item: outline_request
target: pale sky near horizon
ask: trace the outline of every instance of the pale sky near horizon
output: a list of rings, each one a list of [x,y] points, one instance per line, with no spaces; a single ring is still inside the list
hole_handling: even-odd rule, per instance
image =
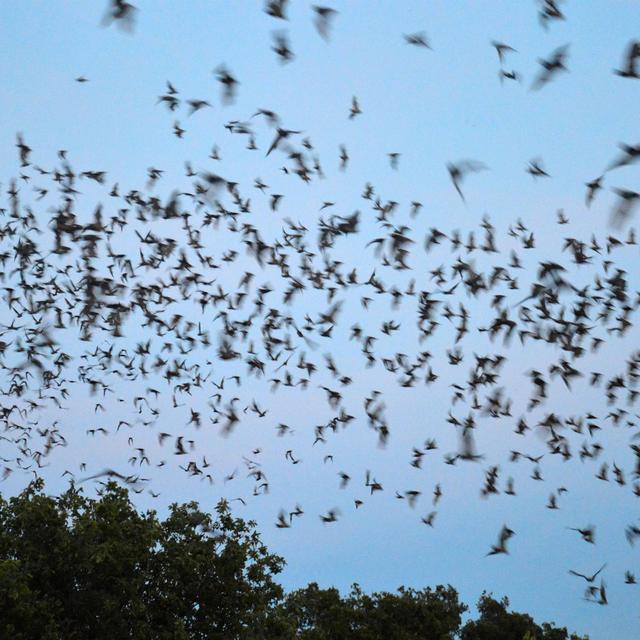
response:
[[[363,246],[381,232],[360,193],[369,181],[383,200],[399,201],[399,219],[412,228],[416,261],[412,273],[377,271],[381,278],[436,289],[427,272],[456,258],[447,245],[425,255],[422,240],[430,228],[474,230],[480,240],[482,216],[490,216],[506,261],[512,245],[506,231],[519,217],[536,233],[537,249],[523,257],[520,298],[526,296],[539,260],[561,259],[577,282],[583,276],[562,250],[563,237],[607,237],[614,187],[638,190],[638,166],[625,167],[608,177],[592,208],[586,209],[584,183],[598,176],[618,153],[618,143],[638,144],[639,81],[614,76],[629,42],[639,38],[640,2],[561,2],[567,20],[540,27],[536,1],[326,1],[338,11],[328,43],[313,28],[311,3],[292,0],[287,23],[265,15],[262,2],[133,0],[139,10],[133,34],[100,26],[106,2],[8,2],[0,29],[3,55],[0,59],[0,181],[4,208],[9,180],[21,172],[14,143],[20,131],[31,148],[34,164],[50,168],[63,148],[76,171],[106,170],[108,190],[84,182],[78,208],[88,220],[99,200],[111,216],[108,189],[118,181],[121,192],[145,186],[148,166],[165,171],[155,190],[163,200],[175,189],[187,189],[184,161],[238,182],[252,201],[252,223],[275,238],[287,217],[306,226],[315,240],[319,207],[327,200],[336,201],[335,214],[362,210],[362,238],[337,244],[333,254],[366,279],[375,265],[372,248]],[[476,329],[492,316],[480,307],[462,346],[465,354],[502,352],[510,358],[502,377],[516,403],[512,418],[484,422],[476,439],[485,459],[479,464],[443,465],[442,455],[456,450],[457,439],[446,422],[452,383],[461,382],[466,372],[439,367],[441,378],[435,386],[403,389],[381,367],[366,369],[358,346],[348,339],[354,321],[375,330],[392,317],[403,323],[403,330],[378,342],[382,355],[429,350],[443,358],[452,334],[420,345],[409,309],[392,310],[387,300],[363,313],[358,294],[346,304],[332,342],[306,352],[320,367],[328,350],[354,385],[343,389],[345,408],[359,418],[325,446],[313,446],[313,428],[334,416],[319,385],[338,386],[325,372],[304,391],[284,389],[272,394],[268,380],[249,377],[242,366],[241,409],[253,399],[270,414],[262,421],[248,411],[238,429],[226,440],[205,427],[197,434],[199,460],[204,453],[214,469],[215,486],[187,477],[173,463],[152,475],[159,500],[141,493],[137,504],[162,511],[168,502],[194,499],[209,508],[222,496],[246,498],[247,506],[234,502],[234,514],[256,519],[265,542],[289,562],[281,579],[288,589],[313,581],[346,589],[354,581],[370,591],[451,583],[471,606],[483,590],[510,597],[512,607],[600,640],[634,640],[640,617],[640,587],[623,583],[625,569],[640,575],[640,545],[628,546],[623,528],[640,517],[640,499],[632,494],[630,430],[603,427],[606,454],[595,463],[546,455],[542,463],[543,483],[529,480],[533,465],[507,462],[511,448],[535,455],[548,454],[544,441],[531,431],[524,439],[512,432],[532,389],[522,373],[557,361],[558,353],[548,346],[490,343]],[[53,493],[67,486],[60,474],[86,460],[89,472],[108,467],[127,469],[129,430],[114,431],[119,419],[136,419],[132,406],[115,400],[166,382],[117,383],[106,414],[94,414],[95,398],[78,391],[66,410],[47,416],[64,422],[70,446],[56,452],[42,473]],[[310,136],[327,178],[307,185],[282,173],[283,154],[264,155],[273,134],[261,117],[250,119],[258,108],[273,109],[287,126]],[[603,417],[611,410],[583,379],[568,390],[555,378],[544,411],[568,416],[591,410]],[[577,364],[584,371],[618,372],[640,342],[640,332],[633,326],[624,340],[609,342]],[[389,445],[381,450],[362,413],[362,399],[374,389],[382,391],[391,433]],[[568,73],[560,73],[540,91],[529,91],[540,58],[569,43]],[[568,568],[591,573],[606,561],[607,607],[583,601],[584,581],[568,574]],[[168,412],[149,433],[139,428],[133,435],[152,450],[158,431],[179,432],[190,416],[171,411],[169,393],[158,401]],[[169,80],[185,99],[206,99],[213,105],[188,117],[184,108],[174,114],[156,102]],[[509,475],[515,476],[519,495],[479,498],[484,474],[492,463],[501,466],[500,487]],[[449,181],[445,164],[465,158],[480,160],[489,168],[464,179],[464,204]],[[241,456],[259,459],[270,481],[270,495],[253,497]],[[236,102],[223,106],[213,69],[224,63],[240,82]],[[627,271],[634,291],[640,288],[637,246],[625,248],[610,259]],[[604,460],[621,464],[630,478],[625,488],[593,478]],[[245,136],[230,135],[223,125],[233,119],[253,122],[259,151],[247,152]],[[325,293],[311,291],[304,302],[280,309],[301,316],[327,309]],[[521,73],[523,82],[498,81],[499,61],[491,39],[512,45],[503,67]],[[515,530],[508,556],[484,557],[505,522]],[[271,49],[273,31],[287,31],[295,59],[283,66]],[[411,449],[430,437],[438,439],[439,450],[426,455],[422,472],[410,467]],[[235,287],[249,261],[243,258],[213,274],[224,287]],[[257,177],[285,196],[278,214],[269,211],[268,197],[252,187]],[[431,490],[440,482],[444,495],[432,530],[419,521],[431,509]],[[306,514],[284,530],[273,527],[280,507],[291,511],[300,502]],[[596,524],[597,545],[587,545],[566,528]],[[524,170],[533,158],[540,158],[552,178],[533,180]],[[278,272],[253,265],[257,283],[278,287]],[[30,204],[44,227],[56,199],[36,203],[34,193]],[[402,34],[425,31],[432,50],[408,46]],[[423,492],[415,511],[393,494],[415,487]],[[121,344],[131,347],[148,336],[143,328],[131,323]],[[561,485],[569,488],[557,511],[544,508],[549,495]],[[368,468],[386,490],[370,497],[363,483]],[[209,251],[219,258],[227,248],[225,236],[211,233]],[[14,473],[0,490],[18,492],[30,475]],[[68,332],[64,350],[78,355],[87,347]],[[337,523],[322,525],[318,516],[337,506],[342,514]],[[115,432],[104,438],[85,436],[87,426],[105,426]],[[296,427],[295,434],[279,439],[274,432],[279,421]],[[349,170],[338,171],[340,144],[350,151]],[[351,488],[340,492],[337,472],[344,469],[351,475]],[[120,248],[138,260],[136,239],[127,238]],[[415,220],[406,215],[413,199],[425,205]],[[348,119],[352,96],[357,96],[363,114]],[[197,323],[199,307],[184,305],[180,311]],[[398,172],[390,168],[387,153],[400,152]],[[303,462],[293,466],[283,456],[289,447]],[[566,228],[555,224],[559,208],[571,219]],[[176,119],[186,131],[182,140],[171,134]],[[0,322],[8,325],[13,316],[2,303]],[[220,148],[220,164],[207,158],[214,144]],[[474,309],[475,302],[462,294],[453,300]],[[479,266],[491,265],[491,256],[473,256]],[[223,481],[237,467],[240,480]],[[354,496],[366,501],[358,511],[353,508]],[[162,221],[153,229],[173,233]]]

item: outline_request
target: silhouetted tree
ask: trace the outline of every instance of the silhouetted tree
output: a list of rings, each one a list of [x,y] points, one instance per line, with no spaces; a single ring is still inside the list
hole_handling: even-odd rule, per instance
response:
[[[72,640],[133,638],[138,639],[204,639],[259,638],[268,610],[282,598],[282,589],[272,578],[284,567],[284,559],[269,553],[256,532],[253,523],[232,517],[226,502],[217,504],[215,520],[193,503],[172,506],[168,517],[161,522],[153,511],[140,514],[130,502],[127,491],[110,482],[96,501],[71,488],[57,498],[44,495],[42,481],[36,481],[18,496],[6,501],[0,497],[0,637],[18,639],[62,639]]]
[[[526,614],[508,611],[509,601],[507,597],[497,600],[487,593],[483,593],[476,605],[480,616],[477,620],[471,620],[464,625],[461,631],[461,640],[588,640],[588,637],[582,638],[574,634],[569,635],[566,628],[557,628],[549,623],[543,623],[541,627],[535,623],[532,617]]]
[[[286,595],[274,579],[284,566],[284,560],[264,547],[253,523],[232,516],[225,500],[218,503],[213,516],[202,511],[195,502],[171,506],[167,518],[161,521],[154,511],[139,512],[130,501],[128,491],[109,481],[94,500],[72,486],[58,497],[45,495],[43,482],[37,479],[16,497],[0,500],[0,637],[15,640],[385,640],[567,640],[582,640],[549,624],[537,625],[529,615],[508,611],[509,599],[496,600],[485,592],[478,601],[479,618],[460,625],[467,608],[452,586],[417,589],[400,587],[396,592],[364,593],[356,583],[344,598],[336,588],[321,589],[315,582]]]
[[[344,599],[336,588],[321,589],[315,582],[306,587],[288,594],[283,604],[274,611],[275,618],[281,622],[280,633],[288,633],[282,637],[309,640],[372,640],[384,638],[392,638],[400,640],[443,640],[454,637],[460,626],[462,613],[466,610],[466,606],[459,602],[456,590],[451,587],[438,586],[435,590],[429,589],[417,590],[400,587],[397,593],[379,592],[366,595],[356,583]]]

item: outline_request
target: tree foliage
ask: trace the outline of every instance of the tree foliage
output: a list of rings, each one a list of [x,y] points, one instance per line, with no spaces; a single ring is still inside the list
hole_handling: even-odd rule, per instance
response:
[[[291,637],[307,640],[373,640],[381,638],[394,638],[400,640],[442,640],[453,638],[459,628],[462,614],[468,608],[459,601],[457,591],[451,587],[438,586],[435,590],[428,588],[419,590],[400,588],[397,593],[379,592],[367,596],[356,583],[344,599],[335,588],[320,589],[317,584],[312,583],[305,588],[288,594],[280,608],[281,618],[293,623],[294,633]]]
[[[218,503],[214,515],[203,512],[195,502],[171,505],[168,516],[162,521],[154,511],[139,512],[131,502],[127,491],[110,481],[95,500],[72,486],[58,497],[45,495],[43,482],[38,479],[17,496],[7,499],[0,496],[0,639],[37,640],[133,639],[138,640],[383,640],[582,640],[565,629],[545,623],[540,627],[529,615],[508,611],[509,599],[497,600],[485,592],[477,603],[479,617],[462,624],[462,617],[468,609],[452,586],[420,589],[400,588],[395,592],[365,593],[356,583],[344,597],[336,588],[322,589],[315,583],[286,594],[274,578],[284,568],[284,559],[268,551],[252,522],[233,517],[225,500]]]
[[[284,566],[283,559],[270,553],[260,540],[253,523],[232,517],[226,502],[219,502],[215,520],[193,503],[171,506],[169,516],[161,522],[153,511],[140,514],[130,502],[127,491],[110,482],[96,501],[71,488],[58,498],[44,495],[42,482],[37,481],[18,496],[8,500],[0,499],[0,637],[74,640],[128,638],[145,639],[223,639],[251,637],[261,629],[272,606],[281,600],[283,591],[273,578]]]
[[[508,611],[509,601],[507,597],[497,600],[487,593],[483,593],[477,604],[477,608],[480,615],[478,619],[468,621],[461,630],[461,640],[582,640],[579,636],[573,634],[569,635],[566,628],[558,628],[549,623],[544,623],[540,626],[534,622],[533,618],[527,614]]]

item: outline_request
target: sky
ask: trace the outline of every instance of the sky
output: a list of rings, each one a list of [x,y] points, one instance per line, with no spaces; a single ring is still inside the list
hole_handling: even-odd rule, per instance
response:
[[[0,27],[4,55],[0,59],[0,179],[5,207],[7,185],[21,170],[14,142],[19,131],[32,149],[33,164],[51,168],[63,148],[76,171],[105,170],[108,188],[82,180],[76,214],[87,223],[99,201],[111,216],[118,208],[107,192],[116,181],[122,191],[144,188],[149,166],[165,171],[153,190],[164,202],[174,190],[189,190],[184,162],[237,182],[253,205],[249,220],[271,240],[280,234],[287,218],[308,228],[310,241],[315,240],[318,215],[361,213],[361,231],[355,239],[339,239],[330,254],[365,280],[374,267],[385,282],[436,290],[428,272],[443,264],[448,269],[458,256],[445,243],[426,254],[422,240],[431,228],[481,235],[483,215],[495,226],[503,261],[518,243],[507,231],[519,218],[536,234],[536,249],[524,256],[517,300],[526,296],[540,260],[561,260],[577,283],[584,275],[562,250],[563,238],[608,237],[615,187],[637,190],[638,166],[623,167],[605,178],[605,188],[590,208],[585,207],[585,183],[600,175],[623,143],[637,144],[639,82],[613,75],[640,23],[640,5],[629,0],[560,3],[567,19],[541,28],[536,1],[331,1],[337,13],[328,42],[316,33],[309,2],[292,1],[287,22],[267,16],[261,2],[192,1],[176,3],[139,0],[134,32],[101,25],[106,2],[12,2]],[[345,589],[355,581],[369,591],[451,583],[469,605],[485,590],[510,597],[512,607],[602,640],[636,638],[640,604],[638,587],[624,584],[624,570],[640,573],[640,552],[626,543],[623,527],[638,520],[640,503],[630,489],[594,479],[600,462],[619,463],[631,477],[630,428],[605,425],[597,438],[606,448],[597,462],[546,455],[540,466],[544,481],[531,481],[532,464],[508,462],[512,448],[534,455],[548,454],[544,440],[534,429],[523,438],[512,433],[532,391],[525,372],[557,362],[558,352],[548,345],[492,342],[478,328],[494,317],[488,305],[459,290],[450,302],[471,309],[473,329],[461,344],[466,360],[461,371],[443,362],[455,336],[447,322],[431,342],[420,344],[415,326],[415,300],[393,309],[388,299],[377,299],[364,311],[358,291],[336,294],[344,303],[331,341],[301,347],[322,370],[306,390],[281,388],[274,394],[268,379],[249,376],[242,362],[223,366],[204,349],[198,357],[211,363],[212,379],[242,374],[242,388],[227,379],[225,393],[238,393],[240,410],[255,400],[268,416],[242,411],[241,424],[225,439],[216,428],[187,426],[190,405],[205,410],[207,395],[179,399],[191,404],[175,409],[165,380],[112,380],[114,394],[102,400],[107,411],[95,414],[95,399],[77,382],[65,409],[46,408],[41,423],[58,420],[70,446],[55,450],[42,472],[52,493],[66,488],[66,468],[81,476],[80,461],[90,473],[108,467],[126,470],[131,438],[168,466],[148,470],[157,499],[145,491],[135,498],[141,507],[163,511],[171,501],[197,500],[210,509],[220,497],[244,499],[232,503],[236,515],[256,520],[268,547],[288,559],[282,583],[292,589],[312,581]],[[459,446],[456,433],[447,422],[452,385],[464,379],[472,353],[503,353],[509,359],[500,373],[514,403],[513,418],[483,420],[475,435],[482,462],[444,465],[441,457]],[[366,368],[359,346],[348,335],[354,322],[376,331],[386,320],[401,322],[402,330],[375,343],[379,354],[433,352],[438,384],[405,389],[380,366]],[[411,272],[382,267],[368,241],[381,235],[374,213],[360,195],[369,182],[383,201],[399,202],[396,223],[411,226]],[[262,116],[250,118],[259,108],[276,111],[284,125],[311,139],[326,176],[307,184],[279,170],[287,160],[279,150],[265,158],[273,133]],[[230,248],[242,253],[210,274],[227,291],[249,269],[278,292],[283,285],[276,269],[258,267],[233,235],[223,228],[202,231],[201,242],[218,260]],[[353,384],[342,389],[345,408],[357,418],[325,444],[313,445],[314,428],[335,416],[320,386],[337,387],[321,363],[329,351]],[[572,416],[591,411],[603,417],[611,410],[584,378],[568,389],[556,378],[543,410]],[[187,476],[156,442],[161,431],[196,439],[198,460],[207,457],[215,484]],[[640,337],[633,326],[621,341],[609,335],[601,350],[580,360],[581,371],[621,372]],[[139,418],[131,401],[149,386],[161,388],[158,423],[114,430],[119,421]],[[386,447],[380,448],[362,410],[363,399],[373,390],[381,391],[391,435]],[[539,91],[529,90],[543,57],[569,43],[568,69]],[[271,304],[302,322],[328,308],[325,291],[308,290],[288,307],[273,300]],[[606,561],[607,607],[584,601],[584,582],[567,571],[593,572]],[[172,114],[158,101],[170,80],[184,99],[205,99],[213,105],[189,116],[184,107]],[[500,486],[513,475],[519,495],[479,497],[485,471],[494,464],[501,468]],[[480,160],[488,169],[465,177],[463,202],[452,185],[445,165],[465,159]],[[86,345],[73,328],[59,333],[62,347],[75,358],[112,340],[107,333]],[[223,63],[239,81],[236,101],[225,106],[213,71]],[[638,290],[637,246],[626,246],[609,259],[628,272],[631,289]],[[30,188],[38,176],[20,189],[44,229],[57,201],[50,196],[38,203]],[[175,304],[175,311],[210,328],[213,343],[220,325],[190,300]],[[269,495],[254,496],[244,459],[258,460],[269,480]],[[131,349],[153,335],[133,317],[117,344]],[[232,135],[223,125],[233,120],[252,122],[259,151],[246,150],[247,136]],[[485,557],[505,522],[516,532],[507,555]],[[271,49],[273,32],[287,32],[295,58],[283,65]],[[499,81],[500,65],[492,39],[512,45],[503,68],[521,73],[522,81]],[[432,436],[440,448],[426,455],[422,471],[410,467],[411,449]],[[139,244],[132,226],[112,241],[137,262]],[[433,530],[419,521],[431,508],[431,492],[438,483],[444,492]],[[280,509],[292,510],[297,503],[306,511],[288,530],[273,527]],[[148,230],[179,239],[185,234],[174,221],[149,222]],[[18,492],[32,476],[16,471],[4,482],[3,493]],[[589,546],[568,528],[596,524],[597,543]],[[423,492],[414,511],[394,494],[410,488]],[[568,488],[557,511],[544,508],[549,495],[562,485]],[[524,169],[538,157],[551,178],[533,179]],[[402,35],[426,33],[432,49],[409,46]],[[363,483],[367,469],[386,489],[371,496]],[[318,516],[335,507],[341,510],[338,522],[323,526]],[[488,269],[497,258],[475,252],[474,265]],[[350,157],[347,171],[339,171],[339,146],[345,144]],[[269,193],[285,195],[277,213],[269,210]],[[337,473],[348,470],[352,486],[341,492]],[[110,436],[88,436],[85,430],[99,425],[110,429]],[[352,96],[356,96],[363,113],[349,120]],[[8,325],[14,316],[5,304],[0,310],[0,323]],[[279,439],[274,428],[281,422],[295,431]],[[424,204],[415,219],[407,214],[414,199]],[[400,153],[398,171],[391,169],[388,153]],[[14,455],[12,445],[0,440],[0,455]],[[269,185],[264,195],[252,186],[257,177]],[[564,227],[555,223],[560,208],[571,221]],[[176,120],[186,132],[180,140],[171,133]],[[284,454],[289,448],[302,463],[293,466]],[[214,144],[222,161],[207,158]],[[337,204],[320,214],[326,200]],[[365,502],[356,512],[354,496]],[[237,468],[237,480],[224,481]]]

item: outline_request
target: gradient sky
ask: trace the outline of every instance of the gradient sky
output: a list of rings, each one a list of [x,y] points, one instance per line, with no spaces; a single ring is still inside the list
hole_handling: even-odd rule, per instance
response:
[[[23,132],[36,164],[49,167],[63,147],[77,170],[102,169],[124,190],[143,185],[150,165],[166,171],[156,190],[163,198],[185,181],[185,160],[239,182],[251,194],[257,226],[276,235],[285,216],[314,228],[322,201],[336,201],[336,214],[364,210],[362,237],[375,238],[376,224],[359,195],[370,181],[384,200],[397,200],[406,213],[412,199],[425,203],[422,214],[409,223],[418,239],[432,227],[478,231],[482,216],[488,214],[507,253],[506,228],[519,217],[535,231],[539,248],[526,258],[530,283],[537,261],[558,256],[566,234],[588,239],[593,231],[606,237],[613,198],[609,186],[638,189],[638,167],[624,168],[606,180],[606,188],[591,210],[584,207],[585,183],[600,174],[617,152],[617,142],[637,143],[640,82],[613,76],[629,40],[639,37],[640,4],[630,0],[561,3],[568,19],[541,29],[535,1],[331,1],[339,13],[328,43],[313,28],[310,3],[293,1],[288,22],[275,21],[262,11],[263,2],[159,2],[136,0],[139,11],[134,34],[100,26],[103,2],[69,1],[7,3],[0,31],[4,54],[0,59],[0,180],[3,190],[19,169],[14,145],[16,132]],[[174,466],[153,477],[159,500],[140,494],[138,505],[163,510],[169,502],[193,499],[210,508],[220,496],[250,498],[251,481],[224,484],[222,478],[237,467],[246,476],[241,457],[257,446],[272,487],[269,495],[234,504],[236,515],[256,519],[269,547],[287,558],[283,584],[290,589],[312,581],[344,588],[357,581],[368,591],[451,583],[471,605],[484,589],[509,596],[513,608],[590,635],[593,640],[636,638],[640,615],[640,590],[622,583],[625,568],[640,574],[640,550],[627,546],[622,529],[640,516],[639,501],[628,490],[594,480],[598,465],[544,458],[542,484],[527,480],[531,466],[508,467],[507,455],[513,447],[537,456],[547,451],[543,439],[529,433],[526,443],[513,434],[514,419],[478,430],[478,447],[488,458],[479,465],[443,466],[441,454],[456,450],[457,440],[446,421],[450,394],[446,387],[463,373],[443,371],[437,388],[402,389],[378,369],[365,371],[360,353],[348,340],[348,328],[354,321],[379,323],[394,316],[408,327],[380,349],[389,353],[418,348],[410,314],[384,304],[364,315],[357,300],[348,302],[333,342],[310,356],[317,360],[329,349],[355,384],[345,392],[345,406],[360,419],[322,450],[311,446],[313,426],[331,418],[326,399],[313,381],[308,392],[283,390],[271,395],[268,382],[244,380],[242,396],[270,409],[267,423],[249,418],[226,440],[213,431],[198,434],[198,452],[211,460],[217,482],[213,487],[187,477]],[[86,436],[87,421],[111,427],[133,410],[114,401],[103,418],[93,416],[94,398],[78,393],[67,411],[47,419],[60,419],[70,442],[43,472],[51,492],[66,487],[59,473],[86,460],[90,470],[125,464],[130,452],[124,431],[99,441]],[[280,173],[281,156],[263,157],[272,133],[259,122],[258,153],[247,153],[244,138],[230,135],[222,125],[231,119],[246,120],[260,107],[275,110],[287,127],[304,130],[316,147],[328,178],[305,185]],[[525,403],[531,390],[520,374],[535,366],[545,369],[557,354],[540,355],[534,348],[492,346],[473,331],[462,344],[467,354],[502,350],[511,358],[504,375],[517,381],[510,394]],[[568,392],[556,381],[545,408],[569,415],[591,409],[603,415],[609,410],[585,383]],[[382,390],[392,434],[388,448],[380,450],[362,415],[362,398],[373,389]],[[585,371],[617,372],[640,342],[640,332],[634,327],[625,339],[580,362]],[[538,92],[528,91],[540,58],[570,42],[569,70]],[[593,571],[604,562],[610,605],[603,608],[582,600],[583,584],[566,570]],[[169,79],[185,98],[209,99],[214,108],[176,117],[156,102]],[[519,496],[478,497],[483,475],[490,463],[516,478]],[[450,184],[445,165],[463,158],[481,159],[490,170],[467,177],[464,204]],[[429,287],[427,270],[454,260],[447,246],[427,256],[417,243],[414,272],[419,287]],[[609,428],[600,440],[607,445],[606,459],[631,467],[627,433]],[[224,107],[212,70],[224,62],[240,82],[236,103]],[[504,68],[519,70],[524,82],[499,82],[493,39],[509,43],[518,51],[509,55]],[[333,254],[366,272],[373,259],[360,241],[338,246]],[[440,448],[419,473],[408,465],[411,449],[428,437],[436,437]],[[270,49],[272,30],[287,30],[296,59],[282,66]],[[505,521],[516,531],[509,557],[484,557]],[[268,211],[268,199],[250,186],[258,176],[285,198],[278,218]],[[439,481],[445,493],[433,531],[419,522],[430,509],[430,492]],[[306,515],[285,531],[273,527],[279,508],[291,509],[300,502]],[[614,258],[638,289],[637,248],[630,248]],[[354,491],[339,492],[337,471],[347,469],[366,504],[356,513],[353,509]],[[596,523],[599,543],[590,547],[565,528]],[[425,492],[415,512],[394,497],[394,491],[414,488]],[[561,485],[571,488],[557,513],[543,508],[550,492]],[[540,156],[552,179],[535,181],[525,171],[528,161]],[[81,200],[88,218],[103,192],[85,183]],[[168,412],[168,422],[135,437],[152,447],[157,431],[181,429]],[[401,35],[426,31],[433,51],[408,46]],[[367,500],[364,470],[370,469],[386,490]],[[336,525],[322,526],[317,515],[338,506],[344,515]],[[247,263],[243,261],[216,277],[235,286]],[[326,308],[323,295],[311,294],[298,315]],[[338,172],[339,144],[346,144],[351,158],[348,172]],[[296,433],[280,441],[272,428],[279,422],[295,425]],[[2,492],[17,492],[29,476],[13,474]],[[354,94],[364,113],[351,122],[347,117]],[[452,341],[444,337],[425,347],[442,354]],[[65,350],[78,354],[85,348],[68,333]],[[555,224],[556,211],[562,208],[572,222],[562,229]],[[140,327],[128,326],[130,345],[146,336]],[[388,152],[401,152],[399,172],[389,168]],[[292,467],[283,457],[288,447],[304,462]],[[187,131],[181,141],[170,132],[176,118]],[[220,146],[221,164],[206,160],[213,144]],[[224,238],[212,235],[213,253],[222,254]],[[2,306],[0,321],[9,324],[12,315]],[[257,276],[277,286],[275,273]],[[322,462],[326,453],[334,454],[334,464]],[[138,253],[134,240],[123,249]],[[46,219],[47,207],[33,208]],[[81,74],[90,82],[73,82]]]

